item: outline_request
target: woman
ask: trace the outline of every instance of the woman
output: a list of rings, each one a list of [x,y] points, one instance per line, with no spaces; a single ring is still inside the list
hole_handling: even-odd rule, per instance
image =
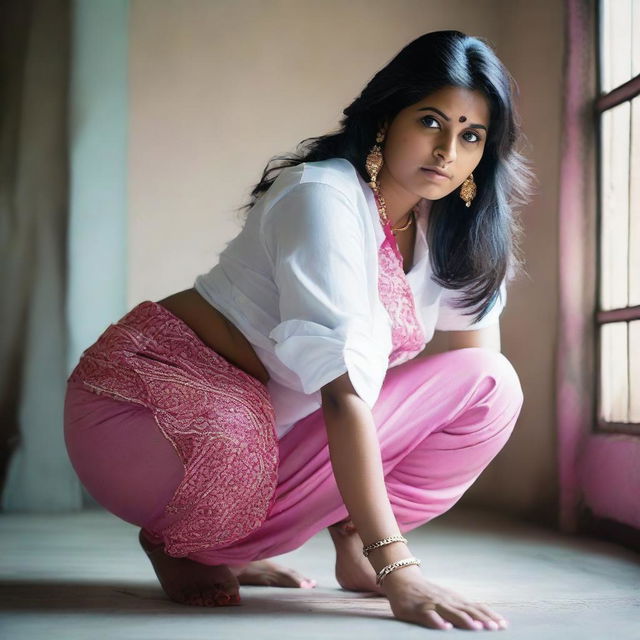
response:
[[[531,173],[514,147],[518,137],[509,73],[484,41],[453,31],[427,33],[406,46],[369,84],[345,111],[339,132],[315,138],[304,153],[284,158],[276,177],[267,178],[270,162],[254,190],[243,230],[225,248],[216,267],[197,278],[193,287],[158,302],[141,302],[86,350],[69,379],[65,410],[65,436],[69,455],[81,480],[96,500],[116,515],[140,527],[140,540],[168,597],[181,603],[210,606],[239,603],[240,583],[313,588],[315,582],[265,559],[295,549],[327,525],[336,548],[336,578],[344,589],[385,594],[396,618],[434,628],[501,629],[507,624],[497,612],[426,580],[401,534],[429,521],[454,505],[504,445],[520,413],[523,397],[517,373],[499,350],[472,347],[426,356],[421,353],[435,331],[467,331],[496,326],[506,299],[506,275],[515,273],[518,232],[512,207],[525,201]]]

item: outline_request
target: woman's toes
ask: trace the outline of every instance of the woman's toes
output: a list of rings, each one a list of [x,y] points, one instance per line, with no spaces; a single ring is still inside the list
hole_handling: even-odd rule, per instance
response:
[[[317,585],[316,581],[305,577],[296,571],[279,565],[266,560],[254,561],[237,573],[237,578],[240,584],[251,585],[274,586],[300,588],[313,588]]]
[[[211,604],[208,606],[223,606],[236,605],[241,604],[241,599],[239,593],[216,592],[207,598]]]
[[[216,603],[213,597],[213,596],[206,592],[205,592],[202,597],[204,606],[209,607],[216,606]]]
[[[293,570],[283,568],[276,573],[275,586],[310,589],[314,588],[318,584],[315,580],[307,578]]]
[[[209,597],[209,601],[215,606],[225,606],[229,603],[230,599],[230,595],[226,593],[222,592],[218,592],[213,596]]]
[[[304,578],[300,576],[294,577],[289,576],[286,580],[284,579],[280,582],[279,586],[293,587],[297,588],[310,589],[314,588],[318,584],[315,580]]]
[[[180,603],[192,606],[215,607],[241,604],[241,599],[239,593],[230,593],[217,589],[211,590],[204,589],[198,593],[191,592],[180,599]]]
[[[309,589],[315,587],[317,583],[316,581],[308,578],[306,578],[299,573],[290,569],[282,568],[277,571],[276,580],[276,585],[286,587],[304,588]]]

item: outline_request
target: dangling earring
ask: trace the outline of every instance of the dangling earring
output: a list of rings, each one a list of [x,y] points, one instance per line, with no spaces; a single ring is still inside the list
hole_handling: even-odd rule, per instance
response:
[[[465,180],[461,186],[460,192],[460,196],[465,202],[467,207],[471,207],[471,201],[475,198],[477,191],[476,184],[473,179],[473,172],[466,180]]]
[[[376,143],[369,152],[366,159],[365,165],[370,177],[369,185],[376,193],[378,189],[377,180],[377,176],[383,164],[383,158],[381,148],[379,144],[384,140],[384,135],[381,130],[377,132]]]
[[[384,139],[384,134],[382,130],[379,130],[376,136],[376,143],[371,149],[366,158],[365,166],[370,178],[369,185],[373,191],[379,215],[383,225],[387,223],[388,219],[386,213],[386,204],[381,192],[380,185],[377,184],[377,176],[383,164],[383,156],[380,144]]]
[[[403,231],[409,228],[413,222],[417,214],[418,204],[413,207],[412,212],[406,225],[395,228],[390,224],[386,213],[386,203],[381,190],[380,186],[377,182],[377,176],[383,164],[383,156],[379,143],[383,142],[384,138],[384,134],[381,129],[377,134],[376,139],[376,144],[372,147],[365,160],[365,166],[370,178],[369,185],[374,193],[374,197],[380,218],[383,225],[388,224],[394,237],[398,231]]]

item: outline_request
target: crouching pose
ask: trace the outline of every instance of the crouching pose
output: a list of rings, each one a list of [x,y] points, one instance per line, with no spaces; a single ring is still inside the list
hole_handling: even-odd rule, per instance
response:
[[[500,350],[499,316],[506,303],[506,286],[519,266],[515,204],[525,202],[531,173],[515,147],[519,134],[509,73],[484,41],[453,30],[428,33],[411,42],[378,72],[345,110],[339,131],[310,140],[303,153],[286,157],[272,177],[268,164],[253,191],[243,228],[220,254],[218,264],[195,279],[193,288],[135,306],[86,350],[69,378],[65,408],[65,441],[79,479],[95,499],[114,515],[140,527],[140,540],[169,599],[198,607],[240,604],[240,584],[314,588],[315,581],[267,559],[295,549],[327,526],[336,548],[336,579],[345,590],[377,592],[388,598],[394,617],[432,628],[501,629],[508,623],[488,606],[430,582],[427,568],[412,553],[403,534],[451,509],[505,444],[521,411],[523,395],[517,372]],[[436,330],[449,332],[449,351],[427,355],[423,351]]]

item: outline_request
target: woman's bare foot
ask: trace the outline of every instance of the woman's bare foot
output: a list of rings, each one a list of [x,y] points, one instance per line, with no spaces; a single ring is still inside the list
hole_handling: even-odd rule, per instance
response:
[[[205,565],[186,558],[174,558],[164,553],[162,544],[155,544],[145,538],[141,530],[139,536],[140,543],[150,559],[163,589],[170,599],[181,603],[205,606],[221,606],[240,603],[239,585],[249,585],[310,588],[316,587],[316,581],[305,577],[294,570],[267,560],[260,560],[239,565]]]
[[[376,584],[376,573],[367,559],[362,553],[363,543],[350,520],[345,520],[328,527],[332,539],[336,550],[336,562],[335,569],[337,581],[343,589],[351,591],[384,593]]]
[[[227,565],[205,565],[186,558],[177,558],[167,555],[162,544],[155,544],[145,538],[140,529],[139,541],[153,565],[154,570],[166,595],[172,600],[178,603],[199,606],[222,606],[240,604],[239,581]]]
[[[268,560],[260,560],[241,565],[229,566],[241,585],[249,585],[270,586],[304,588],[312,588],[316,586],[316,581],[305,577],[296,571],[272,562]]]

